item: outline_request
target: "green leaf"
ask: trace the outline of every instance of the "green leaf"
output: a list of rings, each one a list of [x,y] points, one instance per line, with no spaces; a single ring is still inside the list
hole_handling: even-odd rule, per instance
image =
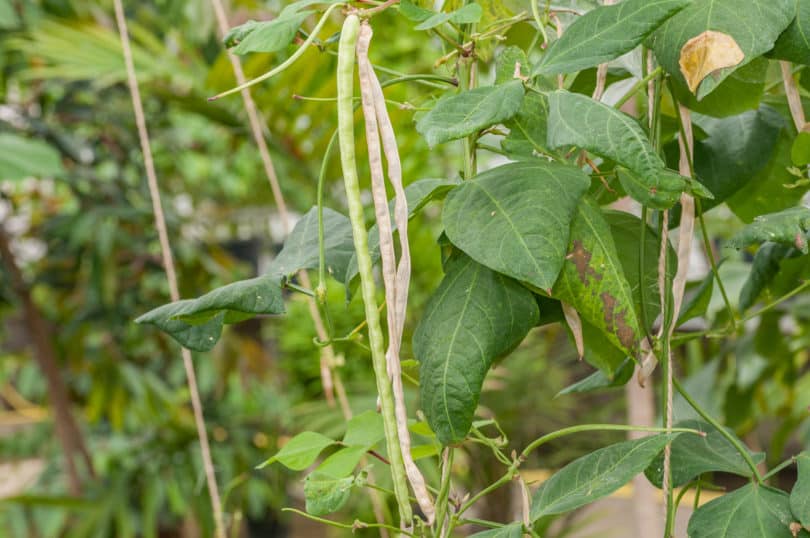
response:
[[[616,5],[596,7],[577,19],[566,29],[561,38],[553,43],[534,70],[532,74],[548,74],[570,73],[599,65],[614,59],[632,50],[665,21],[690,3],[690,0],[624,0]]]
[[[469,3],[454,11],[449,13],[437,13],[433,14],[414,28],[417,30],[428,30],[439,26],[447,22],[451,22],[457,24],[467,24],[479,22],[483,13],[481,6],[475,3]]]
[[[508,46],[501,51],[495,59],[495,66],[496,74],[495,83],[496,85],[509,82],[515,80],[514,74],[516,64],[520,63],[520,74],[523,76],[528,76],[529,66],[529,62],[525,52],[521,48],[514,46]],[[533,94],[537,95],[536,93],[532,92],[526,96]]]
[[[806,255],[808,251],[806,234],[810,228],[810,208],[799,206],[778,212],[762,215],[754,219],[753,223],[747,225],[728,241],[727,246],[739,249],[751,245],[768,241],[780,243],[795,247]]]
[[[343,439],[343,443],[348,446],[358,446],[367,449],[371,448],[384,438],[383,420],[379,413],[370,410],[353,417],[347,422],[347,429]]]
[[[515,522],[502,527],[479,532],[469,536],[469,538],[521,538],[524,536],[522,523],[518,522]]]
[[[656,180],[651,182],[641,177],[631,170],[621,167],[617,167],[617,176],[622,187],[627,194],[637,201],[654,209],[666,210],[670,208],[680,200],[681,193],[688,187],[684,178],[677,173],[664,169],[659,172]]]
[[[792,490],[790,496],[790,507],[794,516],[805,528],[810,529],[810,452],[805,451],[801,453],[796,457],[798,473],[797,481]]]
[[[706,276],[697,289],[683,305],[676,321],[676,327],[692,319],[703,315],[707,312],[713,292],[715,279],[713,273]]]
[[[672,466],[672,487],[680,487],[701,474],[708,472],[725,472],[751,478],[752,472],[743,458],[732,444],[717,430],[709,424],[698,420],[679,421],[676,427],[695,429],[706,433],[706,437],[690,434],[681,436],[673,441],[671,450]],[[644,472],[648,479],[657,487],[661,487],[663,475],[663,455],[658,455]],[[764,458],[764,454],[760,453],[752,455],[756,463],[761,462]]]
[[[62,174],[64,170],[59,153],[51,146],[39,140],[26,138],[9,133],[0,133],[0,180],[17,180],[32,176],[52,176]]]
[[[661,434],[615,444],[595,451],[572,462],[556,473],[539,487],[533,496],[530,517],[533,522],[544,516],[564,513],[580,507],[606,496],[617,490],[646,468],[650,462],[664,447],[670,441],[678,436]]]
[[[407,19],[418,22],[422,22],[433,16],[435,12],[421,7],[413,3],[413,0],[401,0],[400,4],[399,13],[407,18]]]
[[[796,137],[791,147],[791,160],[794,165],[799,166],[810,164],[810,132],[802,131]]]
[[[299,471],[303,470],[312,465],[323,450],[331,445],[336,444],[334,440],[316,432],[306,431],[293,437],[273,456],[256,468],[262,468],[273,463],[278,462],[292,470]]]
[[[768,164],[774,152],[781,131],[785,122],[781,115],[775,109],[763,104],[759,109],[720,119],[694,115],[694,122],[709,136],[695,143],[694,154],[694,165],[698,180],[713,193],[714,199],[703,202],[702,207],[705,211],[723,202],[750,181],[761,170]]]
[[[612,160],[633,172],[642,185],[633,185],[629,178],[622,179],[623,186],[628,182],[628,194],[635,195],[639,201],[661,208],[670,207],[678,197],[673,197],[673,191],[686,190],[687,185],[686,179],[666,169],[664,162],[650,144],[643,130],[634,118],[602,103],[597,102],[586,96],[559,90],[549,94],[548,146],[553,149],[569,146],[576,146]]]
[[[568,394],[579,393],[586,393],[605,388],[624,386],[632,377],[635,369],[635,363],[631,358],[626,357],[613,376],[607,375],[604,371],[600,369],[583,379],[572,384],[558,392],[555,396],[555,398]]]
[[[271,263],[268,272],[290,277],[302,269],[312,269],[318,267],[319,263],[318,228],[317,207],[312,207],[298,222],[286,240],[281,251]],[[351,259],[355,255],[350,220],[345,216],[329,208],[323,207],[324,228],[325,262],[327,271],[337,280],[345,281]]]
[[[611,343],[631,356],[642,335],[640,328],[630,285],[626,278],[611,234],[611,230],[598,205],[586,198],[577,205],[577,213],[572,223],[568,249],[563,268],[554,286],[552,295],[573,306],[582,317],[605,334]]]
[[[484,379],[494,359],[510,350],[522,340],[539,316],[537,305],[531,292],[516,282],[481,265],[461,253],[457,253],[446,263],[446,275],[430,299],[413,338],[414,355],[420,362],[420,398],[422,408],[432,429],[441,443],[446,445],[461,442],[470,429]]]
[[[744,312],[754,305],[764,289],[768,287],[779,272],[782,260],[800,255],[798,251],[791,246],[770,242],[766,242],[759,248],[754,257],[750,273],[740,292],[739,299],[739,312]]]
[[[639,272],[640,268],[641,219],[626,212],[614,211],[604,211],[603,216],[609,225],[618,256],[628,283],[630,284],[638,320],[642,320],[642,285],[645,291],[644,295],[646,315],[645,323],[649,331],[660,311],[660,296],[658,288],[658,259],[660,247],[659,234],[648,225],[645,234],[645,258],[643,266],[643,279]],[[667,274],[674,277],[677,267],[677,254],[670,244],[667,259]]]
[[[481,87],[444,97],[428,112],[419,118],[416,124],[417,131],[424,136],[429,146],[433,147],[444,142],[461,138],[476,133],[481,130],[509,119],[519,110],[524,94],[523,83],[519,79],[495,86]]]
[[[258,23],[238,31],[242,27],[232,30],[226,37],[226,45],[228,40],[232,42],[239,40],[232,52],[236,54],[246,54],[252,52],[258,52],[269,53],[284,50],[293,40],[303,22],[314,11],[302,11],[291,14],[281,15],[273,20]]]
[[[788,495],[781,491],[765,486],[752,483],[716,499],[698,508],[690,518],[687,532],[690,538],[794,538],[789,526],[792,521]]]
[[[360,462],[360,461],[367,452],[367,448],[362,446],[349,446],[336,451],[325,459],[317,468],[315,472],[335,478],[342,478],[351,474]]]
[[[786,188],[785,184],[793,183],[796,179],[787,169],[792,166],[791,157],[791,146],[794,139],[787,128],[782,130],[778,140],[776,148],[769,163],[731,197],[726,200],[727,205],[743,222],[751,222],[760,215],[778,211],[797,205],[805,194],[805,189],[796,188],[794,189]]]
[[[454,179],[437,179],[429,178],[416,181],[405,187],[405,193],[409,218],[413,216],[432,200],[440,199],[455,186],[460,182]],[[347,295],[350,295],[358,276],[358,269],[356,255],[349,235],[349,246],[351,250],[351,256],[343,280],[346,285]],[[377,224],[371,226],[368,235],[368,245],[371,258],[374,265],[380,260],[379,235]],[[396,231],[396,224],[394,220],[394,213],[395,197],[389,203],[392,230]]]
[[[502,148],[508,153],[521,156],[534,156],[540,153],[547,153],[547,139],[548,103],[545,97],[534,92],[529,92],[524,96],[523,101],[516,115],[504,125],[509,129],[509,133],[501,142]]]
[[[777,59],[784,60],[799,64],[810,65],[810,0],[795,0],[795,17],[789,26],[778,38],[769,56]]]
[[[589,178],[577,168],[540,159],[511,163],[489,170],[458,186],[448,194],[443,211],[443,222],[447,236],[451,242],[474,259],[492,269],[545,290],[551,289],[563,265],[569,234],[569,224],[574,215],[577,203],[589,185]]]
[[[341,509],[349,499],[351,490],[355,482],[355,478],[351,476],[343,478],[337,478],[315,472],[306,477],[304,484],[305,508],[307,513],[316,516],[326,515]]]
[[[249,34],[258,27],[259,27],[264,23],[254,20],[249,20],[238,26],[231,28],[226,34],[223,39],[223,43],[226,48],[231,48],[239,44]]]
[[[681,51],[687,41],[707,31],[715,31],[731,36],[745,56],[739,64],[704,78],[697,91],[697,99],[701,99],[712,92],[730,74],[770,50],[781,32],[787,27],[795,15],[794,0],[750,0],[743,2],[736,0],[697,0],[670,18],[652,35],[651,45],[659,62],[678,85],[684,87],[686,83],[679,64]]]
[[[284,312],[284,304],[278,275],[269,274],[255,278],[236,282],[216,289],[196,299],[183,300],[167,304],[152,310],[136,319],[136,323],[154,325],[171,336],[188,349],[199,351],[207,351],[213,348],[219,339],[223,324],[243,319],[258,314],[279,314]]]

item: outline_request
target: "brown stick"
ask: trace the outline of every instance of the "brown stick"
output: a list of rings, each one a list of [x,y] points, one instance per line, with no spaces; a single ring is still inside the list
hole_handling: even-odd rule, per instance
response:
[[[808,125],[806,121],[800,95],[792,72],[791,63],[784,61],[780,61],[780,64],[786,96],[793,121],[798,132],[808,130]]]
[[[90,477],[95,477],[93,465],[81,432],[72,414],[69,393],[60,373],[57,356],[50,329],[44,317],[34,302],[11,249],[9,238],[0,224],[0,255],[8,273],[12,290],[21,304],[29,337],[34,346],[34,357],[46,380],[48,388],[48,396],[52,406],[56,433],[62,447],[67,469],[70,493],[74,495],[81,495],[82,481],[74,458],[78,456],[83,460],[86,470]]]
[[[175,268],[167,231],[146,123],[132,56],[122,0],[114,0],[115,13],[127,72],[128,81],[140,143],[143,155],[150,195],[152,201],[155,224],[159,237],[163,264],[169,286],[172,302],[180,299]],[[181,353],[186,375],[200,447],[201,456],[210,497],[217,538],[226,538],[221,498],[219,492],[206,429],[202,405],[190,350],[183,347]]]

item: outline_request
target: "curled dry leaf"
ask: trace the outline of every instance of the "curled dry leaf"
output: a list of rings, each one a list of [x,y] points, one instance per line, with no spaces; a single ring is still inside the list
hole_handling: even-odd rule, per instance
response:
[[[700,84],[706,77],[723,69],[733,67],[741,63],[745,56],[742,50],[732,36],[721,32],[708,30],[687,41],[681,49],[679,63],[681,71],[692,93],[696,94]]]
[[[572,332],[574,339],[579,359],[581,360],[585,355],[583,332],[581,320],[578,313],[569,303],[561,302],[563,312],[567,323]]]

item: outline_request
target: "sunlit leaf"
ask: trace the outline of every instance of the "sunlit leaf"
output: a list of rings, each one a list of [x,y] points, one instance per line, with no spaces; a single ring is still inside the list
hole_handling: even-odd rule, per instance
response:
[[[314,472],[305,478],[304,485],[305,506],[307,513],[316,516],[326,515],[336,511],[343,507],[349,499],[352,488],[356,479],[352,476],[341,478],[335,478],[325,474]]]
[[[277,462],[292,470],[299,471],[303,470],[312,465],[323,450],[331,445],[336,444],[334,440],[316,432],[307,431],[299,434],[290,439],[276,454],[257,467],[261,468],[271,464]]]
[[[34,176],[39,177],[48,177],[58,175],[64,172],[59,153],[51,146],[40,140],[26,138],[9,133],[0,133],[0,180],[16,180]]]
[[[782,491],[754,483],[751,483],[743,487],[714,500],[698,508],[690,518],[687,532],[690,538],[738,538],[742,537],[795,538],[789,527],[793,520],[791,515],[788,495]]]
[[[577,203],[589,185],[589,178],[577,168],[540,159],[511,163],[489,170],[458,186],[448,194],[443,212],[445,231],[451,242],[474,259],[492,269],[545,290],[552,287],[562,267],[567,251],[570,221],[574,216]]]
[[[519,110],[524,94],[523,83],[518,79],[500,85],[481,87],[444,97],[439,100],[431,110],[419,118],[416,124],[417,131],[424,136],[429,146],[433,147],[441,143],[471,135],[481,130],[509,119]]]
[[[583,16],[576,18],[559,39],[553,43],[534,70],[534,74],[572,73],[610,61],[632,50],[667,19],[689,4],[691,0],[624,0],[615,5],[597,7],[589,11]]]

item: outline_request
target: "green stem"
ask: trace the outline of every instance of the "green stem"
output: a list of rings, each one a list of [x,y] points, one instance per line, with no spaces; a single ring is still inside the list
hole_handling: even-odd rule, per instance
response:
[[[688,393],[676,378],[673,382],[676,389],[689,404],[704,420],[710,424],[733,445],[749,467],[757,481],[761,483],[763,479],[754,461],[746,447],[732,434],[725,429],[722,425],[708,414]]]
[[[650,81],[663,73],[663,68],[659,66],[641,79],[623,96],[612,106],[618,109],[623,105]]]
[[[639,280],[641,320],[644,331],[651,343],[652,339],[647,324],[648,315],[646,299],[647,291],[644,277],[645,273],[646,247],[646,237],[648,225],[647,223],[648,217],[648,207],[642,203],[641,212],[641,226],[639,250]]]
[[[337,71],[338,111],[338,127],[341,161],[347,198],[367,323],[372,360],[379,396],[387,446],[389,447],[390,467],[394,490],[402,523],[409,526],[413,517],[409,499],[407,480],[402,455],[398,449],[399,441],[394,412],[394,402],[392,388],[387,371],[383,334],[376,302],[376,289],[371,258],[369,253],[367,233],[355,159],[353,98],[354,84],[354,62],[355,47],[359,30],[359,18],[351,13],[345,20],[340,40]]]
[[[437,510],[435,522],[437,535],[441,532],[447,511],[449,493],[451,482],[451,474],[454,456],[454,449],[451,447],[446,447],[447,455],[443,462],[442,469],[442,473],[440,487],[436,501],[436,510]]]
[[[793,290],[768,304],[757,311],[744,317],[741,321],[744,322],[759,316],[771,310],[792,297],[805,290],[810,284],[810,280],[807,280]]]
[[[392,531],[398,534],[403,534],[407,536],[414,536],[413,534],[391,525],[380,523],[369,523],[361,522],[358,520],[351,524],[346,524],[311,515],[298,509],[290,508],[282,508],[282,512],[291,512],[311,520],[334,527],[342,529],[348,529],[353,532],[359,528],[384,528]]]
[[[463,140],[463,175],[465,180],[471,179],[475,175],[476,163],[476,144],[477,134],[467,136]],[[459,91],[465,91],[473,88],[473,84],[471,84],[472,64],[475,58],[469,57],[459,59]]]
[[[336,8],[344,6],[344,3],[335,3],[328,8],[323,15],[304,42],[289,58],[277,67],[258,77],[236,87],[209,98],[208,101],[212,101],[238,92],[270,78],[282,72],[292,65],[298,58],[304,54],[315,39],[317,35],[328,20],[329,16]]]
[[[696,197],[695,200],[696,207],[695,209],[698,215],[704,247],[706,251],[706,255],[709,260],[714,278],[717,283],[729,315],[732,328],[736,329],[737,318],[729,300],[725,287],[720,277],[717,263],[715,259],[710,239],[708,233],[701,205],[701,200]]]
[[[288,281],[284,285],[284,287],[303,294],[310,297],[315,297],[316,294],[313,291]]]
[[[762,478],[763,481],[765,481],[772,477],[782,470],[792,465],[796,462],[796,457],[794,456],[784,461],[767,472]]]

